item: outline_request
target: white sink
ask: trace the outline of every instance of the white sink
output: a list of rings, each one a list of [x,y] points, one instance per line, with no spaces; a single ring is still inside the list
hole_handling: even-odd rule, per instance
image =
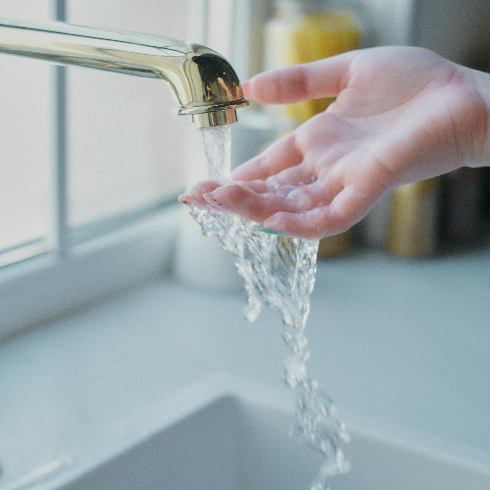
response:
[[[172,405],[173,419],[123,450],[106,458],[104,462],[82,469],[72,468],[53,480],[44,482],[32,488],[67,490],[248,490],[309,490],[309,485],[317,473],[320,463],[319,457],[288,434],[294,418],[293,413],[272,404],[261,404],[233,390],[224,390],[203,401],[202,388],[198,394],[186,396],[197,406],[183,411],[187,414],[176,417],[177,405]],[[344,449],[353,467],[348,474],[338,476],[332,480],[332,490],[490,490],[490,471],[464,462],[431,454],[351,430],[351,442]]]

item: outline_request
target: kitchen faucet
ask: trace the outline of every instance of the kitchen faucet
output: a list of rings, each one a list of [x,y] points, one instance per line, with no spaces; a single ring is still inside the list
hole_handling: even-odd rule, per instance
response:
[[[143,34],[135,34],[121,31],[105,30],[72,25],[61,22],[35,22],[0,17],[0,53],[5,53],[47,60],[63,64],[69,64],[128,74],[165,80],[171,88],[179,108],[176,112],[180,115],[189,115],[194,126],[201,127],[221,126],[236,122],[236,109],[248,105],[248,101],[244,99],[238,77],[226,59],[214,51],[206,47],[169,38]]]

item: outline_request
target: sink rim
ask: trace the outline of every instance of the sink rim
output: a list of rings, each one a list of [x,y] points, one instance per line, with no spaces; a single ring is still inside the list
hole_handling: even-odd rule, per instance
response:
[[[281,412],[294,418],[294,392],[279,383],[275,386],[268,385],[246,380],[224,373],[215,373],[201,379],[166,398],[145,408],[126,421],[127,431],[110,441],[101,442],[99,447],[84,448],[76,457],[60,457],[61,465],[51,474],[46,474],[38,481],[23,487],[38,490],[54,490],[68,484],[121,455],[151,437],[169,428],[222,399],[231,397],[242,405],[253,405],[257,407]],[[410,437],[403,438],[396,434],[391,434],[365,427],[350,420],[347,425],[352,436],[368,439],[376,443],[393,446],[427,458],[464,468],[470,471],[490,477],[490,465],[484,465],[460,454],[459,448],[444,448],[440,441],[432,441],[426,445],[420,438]],[[5,490],[20,490],[18,481],[1,488]],[[349,458],[349,445],[345,450]]]

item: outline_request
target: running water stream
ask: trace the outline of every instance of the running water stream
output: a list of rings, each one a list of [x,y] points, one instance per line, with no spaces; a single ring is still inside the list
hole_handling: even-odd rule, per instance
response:
[[[304,333],[310,306],[310,295],[314,287],[318,242],[264,233],[257,222],[245,221],[235,214],[191,207],[191,214],[200,225],[205,235],[216,235],[222,248],[235,254],[238,273],[243,277],[248,300],[244,313],[247,320],[251,322],[255,320],[264,306],[269,306],[280,313],[284,326],[282,335],[289,349],[289,356],[285,361],[285,382],[296,391],[296,423],[293,432],[309,446],[324,455],[324,461],[317,476],[310,490],[328,490],[331,476],[348,471],[349,465],[338,443],[349,438],[344,426],[336,417],[335,408],[328,396],[321,391],[317,382],[308,375],[305,363],[309,356],[308,343]],[[231,134],[229,126],[202,129],[210,179],[228,179],[230,175]]]

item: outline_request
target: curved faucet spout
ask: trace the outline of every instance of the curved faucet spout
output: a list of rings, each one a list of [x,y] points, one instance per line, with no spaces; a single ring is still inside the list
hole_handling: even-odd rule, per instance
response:
[[[76,26],[60,22],[48,22],[40,23],[14,19],[0,18],[0,52],[52,61],[64,64],[70,64],[135,75],[162,79],[169,83],[179,107],[177,113],[181,115],[189,115],[193,124],[198,127],[220,126],[236,122],[236,109],[248,105],[248,101],[244,98],[237,75],[228,62],[216,52],[198,44],[190,44],[170,38]]]

